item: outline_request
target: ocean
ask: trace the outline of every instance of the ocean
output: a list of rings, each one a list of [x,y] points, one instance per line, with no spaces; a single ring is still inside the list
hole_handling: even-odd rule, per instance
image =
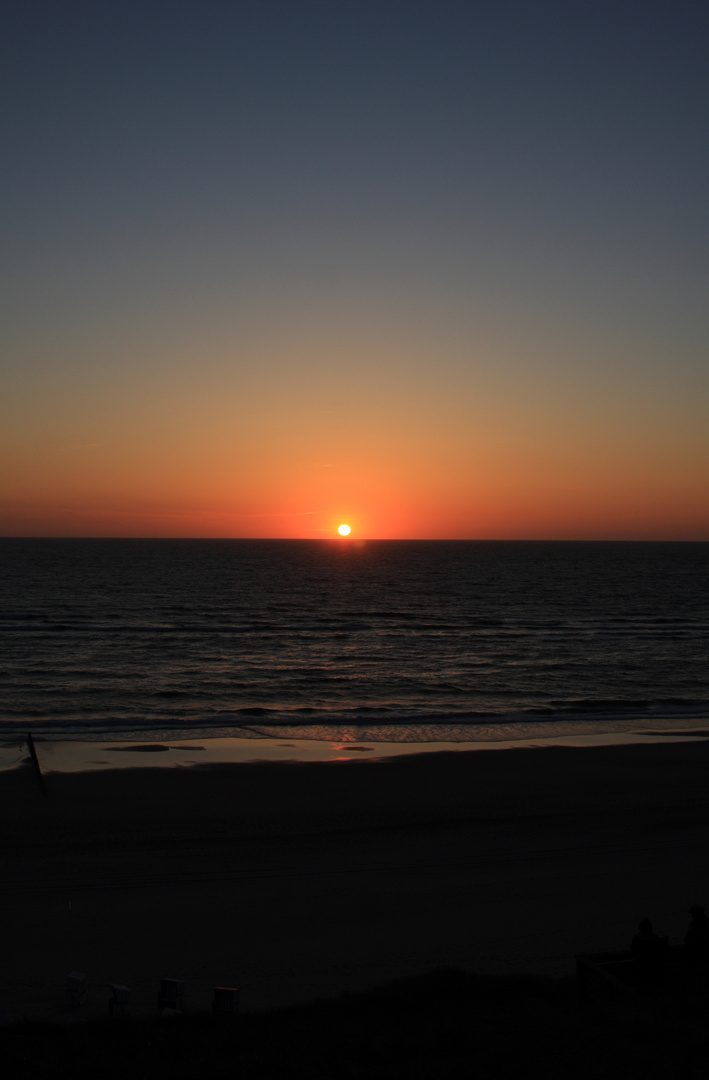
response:
[[[0,539],[0,737],[26,734],[93,741],[132,738],[150,741],[234,736],[353,740],[462,742],[621,731],[668,731],[696,729],[709,719],[709,543],[547,542]]]

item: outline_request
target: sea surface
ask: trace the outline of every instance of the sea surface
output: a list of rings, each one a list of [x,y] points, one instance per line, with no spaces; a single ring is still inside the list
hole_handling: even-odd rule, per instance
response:
[[[709,720],[709,543],[127,540],[0,539],[0,736],[31,733],[62,738],[163,740],[234,736],[387,741],[474,741],[536,737],[548,733],[690,730]]]

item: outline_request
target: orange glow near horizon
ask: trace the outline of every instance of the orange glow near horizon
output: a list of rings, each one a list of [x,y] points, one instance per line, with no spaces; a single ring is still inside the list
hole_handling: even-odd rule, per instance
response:
[[[410,494],[398,505],[394,491],[389,502],[374,500],[357,514],[356,535],[362,539],[570,539],[699,540],[709,537],[709,510],[692,503],[686,492],[666,491],[661,501],[652,487],[618,488],[614,491],[549,487],[524,491],[509,487],[491,490],[484,486],[467,500],[456,498],[457,493],[423,491],[417,500]],[[196,506],[189,500],[158,500],[104,499],[82,504],[82,500],[10,507],[5,510],[3,536],[259,538],[306,539],[334,537],[350,541],[356,529],[344,537],[332,522],[335,515],[325,510],[299,510],[288,499],[275,503],[277,510],[263,509],[264,503],[244,503],[235,511],[224,504]]]
[[[350,373],[359,361],[355,348],[347,346],[337,373],[304,379],[300,369],[283,386],[248,386],[248,409],[234,380],[210,381],[209,370],[162,392],[154,373],[129,394],[108,374],[100,392],[78,380],[48,383],[35,409],[0,403],[0,457],[12,464],[0,474],[0,536],[338,538],[338,527],[346,521],[356,539],[709,539],[709,459],[702,401],[641,400],[632,386],[634,415],[616,387],[583,401],[577,384],[542,395],[529,381],[514,388],[488,383],[449,385],[421,360],[408,380],[388,380],[373,370],[361,387]],[[357,426],[357,439],[342,444],[342,415]]]
[[[708,539],[709,535],[709,500],[705,473],[620,458],[601,460],[535,447],[526,455],[485,453],[480,444],[456,461],[450,453],[432,451],[427,458],[417,447],[409,447],[410,461],[372,452],[322,468],[308,458],[288,462],[277,446],[254,456],[245,468],[210,460],[196,443],[192,459],[182,446],[173,461],[157,456],[141,458],[97,447],[80,454],[48,455],[38,467],[17,467],[0,502],[0,534],[10,536],[95,536],[255,538],[340,538],[339,527],[345,521],[360,539]]]

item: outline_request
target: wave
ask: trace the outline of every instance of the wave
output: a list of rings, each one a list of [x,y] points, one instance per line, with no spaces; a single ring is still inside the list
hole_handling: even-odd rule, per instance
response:
[[[24,710],[21,714],[5,709],[0,717],[0,738],[29,732],[59,739],[81,738],[89,741],[119,739],[129,735],[153,741],[168,737],[185,739],[244,735],[245,731],[267,737],[287,728],[290,738],[306,724],[311,738],[339,738],[343,730],[367,730],[370,741],[411,741],[414,734],[422,741],[438,741],[443,737],[457,741],[475,740],[514,729],[523,738],[542,728],[546,730],[591,731],[625,730],[640,724],[663,730],[679,729],[693,722],[709,721],[709,699],[683,699],[641,700],[588,698],[523,709],[466,711],[410,709],[379,706],[355,706],[337,711],[310,706],[281,709],[265,706],[248,706],[218,711],[186,711],[180,716],[170,713],[134,714],[127,710],[121,714],[49,714],[36,710]]]

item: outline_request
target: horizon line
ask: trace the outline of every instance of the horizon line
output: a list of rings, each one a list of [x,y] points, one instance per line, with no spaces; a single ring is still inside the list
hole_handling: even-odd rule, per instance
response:
[[[216,536],[166,536],[118,535],[114,536],[92,535],[60,535],[28,534],[24,535],[0,535],[0,540],[39,540],[60,541],[64,540],[99,541],[119,541],[218,542],[222,543],[241,542],[310,543],[333,542],[342,545],[349,545],[361,543],[466,543],[569,543],[649,543],[688,543],[696,544],[709,543],[709,538],[585,537],[566,538],[552,537],[545,538],[533,537],[387,537],[343,536],[309,537],[237,536],[232,537]]]

